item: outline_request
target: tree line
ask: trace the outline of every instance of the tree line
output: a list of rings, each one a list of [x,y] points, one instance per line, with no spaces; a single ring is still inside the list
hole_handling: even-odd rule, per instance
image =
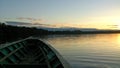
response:
[[[8,42],[10,42],[21,39],[26,38],[30,36],[37,35],[43,35],[44,33],[44,35],[48,34],[48,31],[47,30],[39,29],[32,27],[34,28],[25,27],[21,27],[15,26],[7,25],[3,23],[0,23],[0,44]]]
[[[8,42],[10,42],[22,39],[26,38],[30,36],[39,36],[48,35],[53,34],[51,35],[56,34],[77,34],[82,32],[79,31],[73,31],[75,32],[71,31],[50,31],[42,29],[38,29],[34,27],[25,27],[17,26],[7,25],[3,23],[0,23],[0,44]]]
[[[40,36],[47,35],[62,34],[97,34],[104,33],[102,34],[108,33],[106,34],[111,33],[120,33],[120,30],[105,30],[91,31],[86,31],[88,32],[78,30],[70,31],[50,31],[43,29],[38,29],[34,27],[29,27],[17,26],[7,25],[3,23],[0,23],[0,44],[2,44],[7,42],[11,42],[22,39],[32,36]]]

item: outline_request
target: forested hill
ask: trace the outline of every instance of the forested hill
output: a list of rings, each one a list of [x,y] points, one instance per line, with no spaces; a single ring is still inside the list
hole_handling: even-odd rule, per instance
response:
[[[46,30],[33,28],[25,27],[20,27],[16,26],[6,25],[2,23],[0,23],[0,45],[1,43],[10,42],[21,39],[26,38],[33,35],[44,35],[48,34],[48,31]]]
[[[14,26],[3,24],[5,23],[0,23],[0,44],[8,42],[16,41],[17,40],[26,38],[30,36],[37,36],[35,35],[40,36],[51,34],[53,35],[54,34],[77,34],[82,32],[78,30],[72,31],[50,31],[43,29],[38,29],[34,27],[30,27],[32,28],[28,27]]]

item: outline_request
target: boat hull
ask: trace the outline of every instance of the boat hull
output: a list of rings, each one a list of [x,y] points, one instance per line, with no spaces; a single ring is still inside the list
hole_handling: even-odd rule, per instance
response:
[[[21,68],[25,66],[25,67],[34,68],[38,68],[36,67],[43,68],[70,68],[70,66],[63,58],[51,45],[40,39],[30,38],[28,38],[26,39],[14,42],[9,44],[3,45],[0,47],[0,68]]]

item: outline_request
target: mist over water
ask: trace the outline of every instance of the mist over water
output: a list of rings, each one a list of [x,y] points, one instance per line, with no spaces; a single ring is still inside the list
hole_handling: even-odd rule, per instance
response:
[[[78,35],[53,35],[45,36],[43,39],[45,40],[55,48],[65,59],[66,60],[70,63],[73,68],[120,68],[120,34],[82,34]]]

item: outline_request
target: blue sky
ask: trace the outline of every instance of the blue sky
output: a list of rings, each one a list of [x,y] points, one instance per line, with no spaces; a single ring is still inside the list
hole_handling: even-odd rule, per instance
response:
[[[0,21],[19,21],[35,23],[52,24],[52,25],[61,26],[65,25],[66,26],[86,27],[95,28],[104,28],[108,25],[116,25],[120,26],[120,0],[0,0]],[[108,26],[107,28],[109,28]]]

